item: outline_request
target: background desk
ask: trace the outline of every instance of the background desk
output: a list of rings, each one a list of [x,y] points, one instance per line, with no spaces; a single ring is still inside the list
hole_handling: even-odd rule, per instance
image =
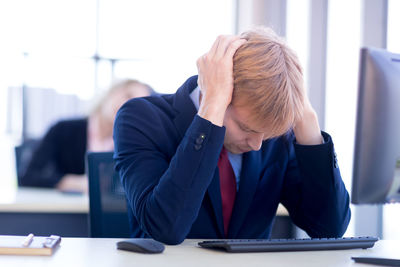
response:
[[[309,267],[318,266],[347,266],[360,267],[372,265],[355,264],[351,259],[351,256],[370,255],[377,253],[381,255],[394,256],[400,246],[400,241],[378,241],[374,248],[365,250],[359,249],[353,250],[301,252],[256,253],[234,254],[230,254],[223,252],[204,249],[197,247],[198,240],[186,240],[183,244],[176,246],[167,246],[164,253],[152,255],[146,254],[141,254],[116,250],[116,243],[119,239],[64,238],[61,243],[61,247],[51,256],[8,256],[0,255],[0,266],[72,266],[76,267],[81,266],[89,267],[110,266],[120,267],[133,266],[171,266],[175,267],[184,266],[197,266],[201,267],[208,266],[227,266],[231,267],[240,266],[297,266],[305,266]]]
[[[0,198],[0,235],[25,235],[31,232],[37,235],[44,235],[57,234],[62,236],[79,237],[88,237],[88,213],[89,209],[88,200],[88,196],[84,195],[62,193],[52,189],[24,188],[19,188],[14,194],[10,194],[7,198]]]
[[[0,197],[0,235],[25,235],[32,233],[45,236],[55,234],[65,237],[88,237],[88,223],[89,203],[88,196],[84,195],[63,193],[53,189],[27,188],[18,188],[13,194],[10,194],[6,197]],[[287,238],[295,236],[295,229],[285,208],[281,204],[278,209],[272,236],[274,238]]]

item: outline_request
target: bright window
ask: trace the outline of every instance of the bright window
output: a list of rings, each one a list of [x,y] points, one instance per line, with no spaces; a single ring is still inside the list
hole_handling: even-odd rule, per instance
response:
[[[100,0],[99,43],[99,53],[101,57],[118,58],[125,58],[126,60],[117,62],[115,66],[115,77],[132,77],[146,82],[159,92],[168,93],[174,92],[188,77],[197,73],[196,59],[209,50],[216,37],[221,34],[234,34],[235,0],[211,0],[193,1],[172,0],[168,1],[152,0],[142,1]]]
[[[327,54],[326,104],[326,131],[331,134],[334,141],[342,177],[348,191],[351,192],[352,172],[355,129],[356,101],[357,94],[359,54],[361,34],[361,1],[335,0],[337,1],[329,1],[328,10],[328,31]],[[351,224],[346,235],[353,235],[353,228]]]
[[[396,53],[400,53],[400,36],[399,32],[400,26],[400,18],[399,14],[400,8],[400,1],[396,0],[389,0],[388,5],[388,23],[387,42],[387,46],[389,51]]]
[[[305,83],[306,88],[308,88],[307,83],[308,73],[307,69],[308,61],[309,39],[310,19],[309,13],[310,7],[310,0],[287,0],[287,16],[286,33],[286,37],[288,44],[292,49],[296,51],[303,69],[303,72]]]
[[[236,0],[186,0],[149,0],[145,1],[107,0],[71,0],[67,1],[55,0],[14,0],[0,2],[0,147],[3,152],[0,156],[0,167],[4,176],[9,177],[4,171],[10,169],[14,162],[13,148],[21,136],[22,115],[22,85],[25,84],[31,95],[34,90],[41,91],[34,96],[36,106],[44,110],[36,111],[28,116],[29,124],[36,127],[28,133],[35,137],[41,136],[51,123],[61,118],[63,110],[52,97],[57,96],[57,102],[62,97],[67,106],[76,108],[70,115],[81,111],[77,107],[82,103],[86,105],[108,87],[113,79],[134,78],[149,84],[157,91],[163,93],[173,93],[188,77],[197,73],[196,60],[210,48],[218,34],[234,34],[236,7]],[[52,107],[61,112],[52,112]],[[76,98],[78,103],[72,103]]]

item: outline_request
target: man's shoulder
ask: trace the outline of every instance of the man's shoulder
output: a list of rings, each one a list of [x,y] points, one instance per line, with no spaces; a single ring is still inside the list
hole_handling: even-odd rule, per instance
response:
[[[130,100],[123,105],[118,112],[116,118],[114,125],[114,135],[120,137],[129,132],[130,137],[135,136],[146,136],[146,138],[152,138],[155,143],[165,142],[164,138],[171,138],[176,135],[174,120],[178,112],[173,107],[174,95],[163,95],[159,96],[153,96],[141,98],[135,98]]]
[[[126,102],[123,106],[127,106],[133,108],[139,107],[142,108],[154,108],[166,106],[172,106],[173,98],[173,94],[161,94],[159,95],[151,96],[136,98],[131,99]]]
[[[143,98],[137,98],[130,100],[124,104],[118,112],[114,125],[114,137],[115,151],[118,158],[120,150],[125,151],[129,145],[129,151],[141,150],[152,151],[158,151],[168,156],[175,150],[179,143],[180,137],[174,121],[177,114],[173,107],[173,98],[171,101],[171,95],[165,95],[161,96],[155,96]]]
[[[173,107],[173,94],[166,95],[161,95],[138,98],[135,98],[128,101],[121,107],[118,113],[121,117],[121,114],[130,115],[135,117],[139,116],[141,117],[146,116],[144,117],[151,116],[157,116],[163,114],[171,116],[174,114]]]

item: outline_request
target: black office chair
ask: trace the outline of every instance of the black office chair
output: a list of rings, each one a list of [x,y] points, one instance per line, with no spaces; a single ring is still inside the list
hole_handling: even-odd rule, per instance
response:
[[[89,184],[89,204],[90,208],[89,215],[89,233],[90,237],[98,237],[125,238],[130,237],[129,223],[128,219],[126,198],[124,190],[120,182],[118,173],[114,170],[113,153],[111,152],[105,152],[97,153],[91,152],[87,154],[87,160]]]
[[[21,186],[21,178],[25,173],[33,154],[35,150],[38,146],[41,140],[37,139],[28,139],[18,146],[16,146],[14,151],[15,153],[15,163],[17,176],[18,186]]]

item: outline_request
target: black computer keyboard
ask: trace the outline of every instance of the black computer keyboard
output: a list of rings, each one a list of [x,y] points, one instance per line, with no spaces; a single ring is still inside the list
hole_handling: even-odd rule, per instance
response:
[[[334,250],[351,249],[362,248],[364,249],[373,247],[378,238],[372,237],[350,237],[348,238],[316,238],[294,239],[243,239],[221,240],[205,241],[197,243],[202,247],[207,248],[212,248],[225,250],[228,252],[270,252],[293,251],[302,251],[325,250]]]

